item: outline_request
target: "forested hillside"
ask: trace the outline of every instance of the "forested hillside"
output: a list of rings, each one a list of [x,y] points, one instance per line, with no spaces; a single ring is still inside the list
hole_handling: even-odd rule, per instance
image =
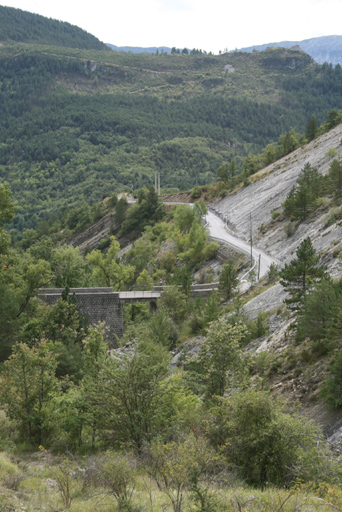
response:
[[[106,50],[106,45],[98,40],[96,37],[77,27],[66,22],[50,19],[40,15],[31,13],[10,7],[0,6],[0,42],[14,42],[29,43],[46,44],[76,48]]]
[[[153,184],[155,172],[161,174],[162,187],[188,188],[216,181],[216,171],[222,165],[235,159],[237,172],[242,171],[244,159],[293,129],[302,134],[313,114],[320,124],[331,109],[342,107],[341,67],[317,66],[304,52],[278,49],[248,54],[239,52],[214,56],[195,51],[191,55],[183,54],[138,55],[58,46],[59,42],[46,38],[46,45],[4,43],[0,48],[0,179],[9,183],[18,208],[14,224],[17,229],[36,227],[40,220],[47,219],[66,205],[73,206],[86,200],[91,203],[113,193]],[[26,13],[10,9],[15,20],[7,20],[7,30],[18,34],[18,39],[25,39],[15,28]],[[43,19],[51,33],[55,22]],[[38,30],[43,41],[45,31]]]

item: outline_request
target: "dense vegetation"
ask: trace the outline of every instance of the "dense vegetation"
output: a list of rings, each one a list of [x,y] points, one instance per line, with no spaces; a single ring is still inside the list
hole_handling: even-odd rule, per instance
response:
[[[275,510],[274,494],[265,503],[255,489],[287,488],[279,505],[285,510],[293,492],[309,500],[322,493],[336,506],[339,502],[340,470],[316,426],[299,415],[296,410],[267,392],[267,380],[285,365],[286,355],[274,359],[268,354],[252,355],[244,351],[244,345],[268,332],[268,314],[260,314],[255,321],[246,320],[241,309],[241,300],[235,296],[237,261],[231,261],[221,267],[219,295],[214,293],[206,300],[191,298],[191,283],[196,272],[198,280],[207,281],[214,278],[213,271],[198,272],[204,262],[215,254],[218,245],[209,242],[200,220],[206,211],[204,203],[196,203],[194,208],[179,204],[172,212],[166,213],[153,189],[142,189],[137,192],[137,203],[129,209],[125,200],[113,196],[104,204],[65,210],[61,220],[24,231],[20,245],[14,248],[3,226],[1,230],[0,307],[2,319],[1,348],[2,365],[0,401],[7,415],[2,420],[0,442],[15,454],[23,446],[31,450],[40,445],[46,477],[57,481],[55,492],[39,500],[39,507],[60,503],[70,509],[93,502],[94,494],[103,493],[108,510],[115,505],[117,510],[161,509],[168,503],[172,511],[235,510],[230,492],[241,493],[241,485],[253,486],[252,507]],[[340,359],[339,340],[341,286],[330,279],[307,237],[292,261],[280,274],[282,284],[290,293],[289,307],[298,312],[295,344],[299,345],[310,336],[313,351],[306,356],[314,359],[326,354],[337,355],[321,388],[321,397],[334,407],[340,406]],[[160,281],[170,286],[159,301],[157,310],[151,317],[145,305],[133,304],[125,309],[125,349],[111,358],[101,327],[89,328],[67,287],[88,285],[111,286],[116,290],[137,288],[147,290]],[[84,255],[72,247],[54,247],[53,230],[61,221],[70,230],[79,228],[85,220],[100,216],[113,206],[123,234],[142,234],[122,259],[118,260],[119,242],[113,237],[108,238],[107,251],[93,250]],[[324,180],[309,165],[303,171],[290,197],[304,197],[301,188],[307,187],[306,197],[323,190],[339,202],[340,161],[334,159]],[[2,457],[0,477],[5,491],[1,498],[7,507],[9,489],[19,488],[25,497],[28,486],[37,487],[19,466],[11,465]],[[62,299],[50,309],[35,300],[37,288],[45,285],[65,287]],[[199,335],[196,353],[179,359],[178,369],[170,369],[170,351],[194,335]],[[9,187],[1,185],[0,221],[7,222],[15,215]],[[277,271],[270,269],[269,284],[277,278]],[[51,452],[60,453],[58,460],[51,456]],[[293,215],[293,223],[303,219]],[[87,455],[96,449],[98,456]]]
[[[152,184],[156,172],[162,174],[162,186],[182,189],[215,181],[217,168],[235,158],[238,171],[243,170],[244,159],[293,129],[302,133],[313,114],[320,124],[332,108],[341,108],[340,67],[318,66],[304,53],[278,49],[254,54],[235,53],[218,56],[174,54],[140,55],[35,45],[2,45],[0,49],[0,178],[9,183],[15,198],[20,198],[14,227],[19,230],[37,226],[38,222],[60,211],[67,204],[71,206],[86,200],[91,203],[115,192]]]
[[[10,7],[0,6],[0,26],[1,42],[15,42],[45,44],[75,48],[102,50],[106,50],[106,45],[98,40],[97,38],[81,29],[66,22],[49,19],[40,15],[31,13]]]
[[[253,322],[243,317],[240,299],[235,297],[237,262],[224,265],[220,278],[220,296],[214,293],[206,300],[191,298],[191,282],[203,263],[215,254],[218,245],[209,242],[200,220],[206,210],[204,203],[196,203],[194,208],[179,204],[172,213],[165,213],[153,189],[138,192],[138,203],[129,209],[119,207],[122,201],[112,197],[109,202],[119,211],[123,232],[143,233],[122,260],[118,259],[119,242],[110,237],[107,253],[96,249],[84,255],[72,247],[53,247],[52,240],[33,230],[26,231],[19,247],[13,249],[3,227],[1,232],[3,243],[0,270],[0,307],[2,319],[1,346],[2,367],[0,401],[7,415],[1,417],[0,446],[20,458],[20,450],[41,447],[39,484],[34,473],[0,456],[1,505],[9,507],[15,490],[21,490],[20,500],[30,493],[29,509],[60,505],[72,510],[91,508],[99,493],[103,496],[102,509],[123,511],[162,510],[168,505],[172,511],[236,510],[235,499],[247,485],[253,487],[253,498],[249,510],[284,508],[293,493],[308,501],[323,493],[336,507],[340,502],[340,469],[324,442],[319,428],[298,414],[295,408],[272,396],[265,388],[266,379],[282,363],[246,353],[243,345],[267,332],[267,315],[261,315]],[[161,280],[170,285],[160,299],[157,310],[151,317],[145,305],[131,305],[125,310],[126,349],[110,355],[101,324],[91,329],[80,313],[73,297],[68,294],[68,286],[107,285],[119,290],[130,288],[149,289]],[[308,238],[282,276],[289,289],[296,290],[300,307],[309,307],[309,299],[325,285],[326,273],[313,271],[319,264]],[[35,301],[37,287],[50,284],[66,288],[62,298],[52,308]],[[170,350],[195,334],[199,335],[196,353],[179,359],[178,368],[172,368]],[[2,185],[0,220],[8,221],[14,214],[8,186]],[[305,275],[309,277],[304,291],[298,288],[302,283],[302,260],[307,261]],[[51,479],[57,483],[48,496],[44,490]],[[259,495],[258,487],[268,493],[275,486],[280,494]],[[197,279],[210,280],[213,276],[210,272],[201,272]],[[313,275],[320,284],[313,287]]]

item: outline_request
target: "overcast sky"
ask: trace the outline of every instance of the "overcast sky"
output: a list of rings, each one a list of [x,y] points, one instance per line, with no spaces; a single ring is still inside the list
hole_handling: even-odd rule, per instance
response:
[[[227,48],[231,50],[238,48],[260,44],[287,40],[296,41],[324,35],[341,35],[342,0],[290,0],[279,2],[272,0],[102,0],[84,2],[72,0],[0,0],[1,5],[19,8],[76,25],[94,35],[102,41],[119,46],[164,46],[182,48],[196,48],[216,53]]]

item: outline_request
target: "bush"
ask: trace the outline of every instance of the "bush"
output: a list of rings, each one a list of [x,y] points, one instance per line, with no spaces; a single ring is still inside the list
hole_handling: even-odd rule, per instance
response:
[[[158,343],[170,349],[174,347],[179,336],[179,332],[175,323],[170,317],[168,313],[165,309],[161,308],[153,314],[148,324],[148,329],[150,338],[154,343]]]
[[[100,241],[97,247],[98,250],[102,251],[110,246],[111,242],[111,237],[109,237]]]
[[[105,493],[114,497],[117,502],[119,511],[124,511],[129,512],[133,510],[132,504],[132,500],[137,474],[137,463],[134,457],[129,454],[122,454],[110,451],[108,451],[96,461],[95,468],[95,472],[97,483],[106,489]]]
[[[287,237],[291,237],[296,231],[297,227],[297,224],[294,222],[290,222],[285,225],[284,230],[287,236]]]
[[[268,483],[276,485],[287,485],[298,475],[296,467],[302,460],[304,453],[314,449],[319,431],[314,425],[295,413],[287,414],[285,403],[274,399],[269,393],[252,389],[244,392],[238,392],[227,398],[222,398],[220,406],[213,412],[216,416],[212,432],[213,440],[225,456],[229,464],[239,468],[240,475],[251,485],[256,485],[262,488]]]
[[[202,436],[191,435],[180,441],[174,442],[164,443],[160,441],[156,441],[145,447],[145,453],[146,469],[157,483],[158,489],[168,497],[171,503],[174,512],[180,512],[185,489],[192,487],[194,490],[194,484],[200,476],[208,479],[210,474],[215,474],[216,470],[220,468],[220,463],[219,459]],[[197,494],[197,498],[201,493],[204,497],[203,491],[196,484]]]
[[[274,263],[272,263],[269,268],[268,270],[267,277],[268,282],[271,283],[275,282],[279,277],[279,272],[276,264]]]
[[[191,194],[191,198],[193,199],[197,199],[201,197],[202,193],[202,191],[200,187],[194,187],[192,190]]]

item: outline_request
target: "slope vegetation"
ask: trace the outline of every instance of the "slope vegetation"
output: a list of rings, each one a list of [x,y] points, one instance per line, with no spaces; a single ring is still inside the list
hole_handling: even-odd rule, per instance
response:
[[[106,50],[106,45],[100,41],[94,36],[79,28],[68,23],[50,19],[40,15],[31,13],[10,7],[0,6],[0,39],[1,43],[8,42],[15,42],[45,44],[75,48],[102,50]]]
[[[335,280],[341,276],[340,256],[342,248],[341,204],[338,197],[326,196],[319,199],[310,215],[302,223],[284,215],[283,204],[305,166],[309,164],[325,177],[330,172],[332,161],[339,162],[342,155],[342,125],[332,130],[254,175],[252,183],[212,206],[227,222],[229,231],[239,237],[249,241],[252,218],[253,243],[278,260],[280,268],[296,259],[298,249],[309,236],[322,265],[326,266],[327,272]],[[263,314],[269,315],[268,332],[247,348],[267,360],[270,390],[300,401],[305,411],[323,425],[330,436],[340,425],[340,409],[330,412],[322,399],[322,389],[327,389],[326,380],[339,353],[339,326],[336,335],[329,334],[326,340],[321,334],[313,333],[313,329],[322,319],[333,317],[332,309],[328,304],[328,294],[322,294],[318,285],[297,316],[285,307],[284,300],[289,297],[280,283],[265,287],[261,284],[244,306],[244,313],[254,319]],[[336,297],[333,301],[336,311],[340,311],[340,299]],[[315,311],[312,305],[312,297],[319,298]],[[299,323],[299,328],[294,327]]]
[[[66,205],[73,206],[86,200],[92,203],[112,193],[153,184],[155,172],[162,174],[162,186],[183,189],[216,181],[216,169],[235,158],[239,170],[246,155],[257,152],[291,128],[303,133],[312,113],[321,123],[332,108],[342,108],[341,68],[332,69],[319,66],[304,52],[278,49],[248,54],[239,52],[217,56],[207,55],[132,54],[86,49],[76,41],[77,49],[59,45],[63,42],[44,34],[54,34],[55,21],[33,16],[24,23],[27,13],[13,9],[7,12],[6,35],[0,48],[0,178],[8,183],[18,203],[18,212],[15,222],[18,229],[36,227],[40,220],[48,219]],[[31,44],[30,19],[35,27],[40,44]],[[9,42],[11,33],[26,44]]]

